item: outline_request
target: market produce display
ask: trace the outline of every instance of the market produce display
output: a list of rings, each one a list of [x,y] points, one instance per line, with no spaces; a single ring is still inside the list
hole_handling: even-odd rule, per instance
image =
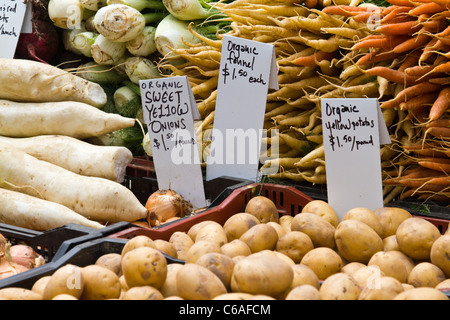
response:
[[[169,240],[151,239],[144,235],[137,235],[126,242],[121,251],[103,254],[92,264],[81,266],[66,264],[51,274],[38,279],[30,289],[6,288],[0,290],[0,297],[8,299],[19,299],[23,297],[46,300],[57,299],[101,300],[105,299],[134,300],[161,300],[165,299],[190,300],[252,300],[256,299],[281,300],[406,300],[419,299],[446,300],[450,299],[440,290],[449,287],[450,266],[448,261],[450,234],[441,235],[436,226],[423,219],[412,216],[405,210],[396,208],[383,208],[372,211],[364,208],[351,209],[346,218],[335,226],[331,225],[337,218],[332,207],[322,200],[313,200],[310,204],[311,211],[305,211],[295,216],[274,214],[269,210],[255,209],[255,205],[249,202],[244,211],[233,215],[222,225],[212,220],[206,220],[193,226],[185,232],[174,232]],[[388,249],[384,242],[390,232],[394,232],[396,246]],[[66,286],[67,279],[77,274],[79,286],[75,288]],[[322,225],[327,223],[334,232],[322,233]],[[303,222],[302,217],[309,215],[317,217],[314,221]],[[181,260],[169,264],[164,254]],[[317,239],[329,239],[328,244],[317,244]],[[394,220],[399,210],[403,210],[401,219]],[[267,209],[271,200],[265,197]],[[354,215],[359,211],[364,211],[365,215]],[[262,198],[255,197],[255,202],[261,202]],[[266,216],[273,217],[267,222]],[[373,229],[376,223],[378,230]]]

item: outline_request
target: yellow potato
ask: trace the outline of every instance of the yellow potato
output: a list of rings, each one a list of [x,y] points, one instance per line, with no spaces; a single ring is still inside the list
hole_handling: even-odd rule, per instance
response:
[[[0,300],[42,300],[43,297],[39,294],[38,293],[28,289],[15,287],[8,287],[0,289]]]
[[[204,267],[213,272],[223,283],[228,290],[230,287],[230,283],[233,270],[234,266],[234,261],[228,256],[224,255],[226,254],[212,252],[203,255],[197,259],[195,263]]]
[[[383,233],[384,237],[389,237],[387,236],[395,235],[398,227],[403,221],[413,216],[406,210],[401,208],[391,207],[383,207],[372,210],[378,218],[381,224],[383,229]]]
[[[275,222],[271,221],[266,224],[272,226],[276,231],[278,235],[278,239],[279,238],[283,235],[287,233],[286,232],[281,225],[277,222]]]
[[[322,200],[316,200],[318,199],[308,202],[302,209],[302,213],[309,212],[307,213],[312,213],[318,215],[323,218],[331,224],[336,228],[339,222],[339,221],[338,217],[334,209],[326,202]]]
[[[377,266],[376,265],[372,265],[370,266],[366,266],[356,271],[352,276],[356,281],[361,288],[368,287],[375,287],[377,283],[377,281],[379,281],[381,277],[385,276],[384,272]]]
[[[450,234],[445,234],[438,239],[434,242],[430,252],[430,256],[431,262],[442,270],[449,279],[450,277]]]
[[[429,259],[431,248],[435,240],[439,238],[441,235],[437,227],[425,219],[413,217],[405,220],[398,226],[396,234],[397,240],[400,250],[412,258],[418,260]]]
[[[251,251],[249,247],[246,243],[239,239],[235,239],[221,246],[221,252],[232,258],[236,257],[237,256],[247,256],[251,254]]]
[[[308,235],[311,239],[315,247],[327,247],[332,249],[336,248],[335,238],[334,237],[335,231],[335,227],[325,219],[313,213],[309,213],[305,212],[297,215],[293,218],[291,225],[291,231],[299,231],[304,233]]]
[[[255,225],[260,223],[259,219],[255,216],[249,213],[242,212],[233,215],[224,222],[223,228],[227,237],[228,241],[229,242],[240,238],[242,235],[244,233]]]
[[[52,297],[52,300],[80,300],[76,298],[71,295],[67,294],[58,294],[60,295],[56,295],[53,299]]]
[[[361,292],[360,288],[356,281],[350,275],[340,272],[329,276],[329,277],[324,280],[319,290],[322,300],[357,300]]]
[[[151,286],[136,286],[138,287],[133,287],[128,290],[122,295],[121,300],[163,300],[164,298],[160,291],[157,289]]]
[[[279,216],[278,210],[276,206],[273,201],[266,197],[262,196],[255,196],[249,200],[246,206],[244,211],[253,215],[258,218],[261,223],[266,223],[270,221],[278,222]]]
[[[202,256],[207,253],[212,253],[210,252],[218,253],[222,253],[221,248],[218,243],[205,240],[201,240],[203,241],[198,241],[193,244],[188,250],[186,253],[186,256],[185,261],[189,263],[194,263]]]
[[[174,245],[168,241],[161,239],[156,239],[152,242],[154,242],[156,249],[157,249],[171,257],[176,258],[177,258],[177,251]]]
[[[379,279],[379,282],[374,285],[376,286],[367,286],[363,288],[359,296],[359,300],[391,300],[395,298],[399,294],[405,290],[401,282],[396,279],[388,276],[384,276]]]
[[[104,254],[97,259],[94,265],[98,265],[106,268],[112,271],[118,275],[120,275],[121,269],[121,258],[122,258],[121,254],[117,253],[106,253],[108,254]]]
[[[43,292],[47,283],[51,276],[46,276],[39,278],[33,285],[31,289],[32,291],[37,293],[43,296]]]
[[[290,289],[292,289],[295,287],[308,284],[318,289],[320,288],[320,281],[318,277],[314,271],[306,265],[302,264],[296,264],[292,266],[292,268],[294,273],[294,277],[291,284]]]
[[[213,298],[213,300],[247,300],[247,299],[252,297],[252,295],[248,293],[240,292],[232,292],[228,293],[222,294]]]
[[[227,236],[223,228],[220,224],[216,222],[212,222],[205,225],[197,231],[196,235],[195,240],[194,242],[203,241],[215,242],[216,243],[220,246],[228,242]]]
[[[50,300],[59,294],[69,294],[79,299],[82,293],[84,286],[84,281],[82,273],[80,267],[70,264],[66,264],[55,271],[51,276],[47,283],[43,292],[43,300]]]
[[[169,241],[175,248],[177,252],[177,258],[181,260],[185,260],[187,252],[192,245],[194,244],[194,240],[184,232],[178,231],[176,231],[170,236]]]
[[[216,223],[215,221],[211,220],[206,220],[197,223],[190,227],[187,233],[188,237],[189,236],[194,242],[198,231],[199,230],[204,226],[207,224],[212,223]]]
[[[278,235],[275,229],[271,226],[265,223],[261,223],[254,226],[245,232],[239,239],[248,245],[252,253],[258,252],[264,250],[273,250],[276,246],[278,239]]]
[[[285,299],[286,300],[322,300],[319,290],[315,287],[307,284],[303,285],[301,285],[294,288],[288,293]]]
[[[295,263],[299,263],[306,253],[315,248],[310,237],[306,234],[302,232],[298,231],[290,231],[279,238],[276,245],[276,250],[286,255],[292,259]]]
[[[314,271],[320,280],[324,280],[330,276],[336,273],[340,272],[343,264],[340,256],[333,250],[329,248],[325,247],[318,247],[320,248],[315,248],[306,253],[300,263],[307,266]]]
[[[231,290],[235,292],[244,292],[256,295],[265,295],[275,297],[286,292],[293,280],[293,272],[292,267],[269,250],[265,250],[250,255],[236,262],[233,271],[231,282]]]
[[[390,235],[392,236],[385,237],[383,240],[384,251],[391,251],[395,250],[399,251],[400,249],[400,247],[399,247],[396,235]]]
[[[159,290],[164,297],[174,296],[178,296],[178,290],[176,280],[176,275],[178,271],[183,265],[184,264],[178,263],[172,263],[167,265],[167,273],[165,281]]]
[[[375,253],[384,249],[382,240],[374,230],[366,224],[357,220],[345,220],[340,222],[336,230],[335,235],[336,245],[341,255],[349,262],[356,262],[367,263]]]
[[[79,300],[102,300],[120,298],[121,288],[119,277],[116,273],[109,269],[98,265],[93,265],[89,265],[81,269],[84,281],[84,288]]]
[[[130,289],[131,288],[137,286],[152,286],[158,289],[161,287],[165,280],[167,273],[167,261],[164,255],[156,249],[144,246],[143,247],[139,247],[128,252],[123,256],[121,265],[123,274],[126,282]]]
[[[134,237],[127,241],[127,242],[124,246],[121,252],[121,256],[123,257],[126,253],[134,249],[139,247],[144,246],[156,249],[156,247],[153,242],[153,240],[146,236],[142,235],[139,235]]]
[[[387,276],[394,277],[402,283],[407,283],[407,280],[411,271],[415,265],[411,258],[406,255],[400,251],[379,251],[372,256],[368,263],[368,266],[377,265],[383,273]]]
[[[384,233],[383,228],[376,214],[371,210],[367,208],[364,208],[359,207],[351,209],[345,213],[342,219],[343,220],[351,219],[358,220],[362,222],[367,224],[369,226],[382,238],[384,237]]]
[[[433,264],[429,262],[422,262],[414,266],[410,273],[408,277],[408,283],[416,287],[436,287],[440,283],[446,279],[444,272],[440,268]]]
[[[210,300],[217,296],[227,293],[227,290],[222,282],[213,272],[202,266],[192,263],[187,263],[178,270],[176,277],[178,291],[181,298],[191,300]]]
[[[291,231],[291,223],[294,217],[289,215],[281,215],[278,222],[283,229],[287,232]]]
[[[366,266],[365,264],[358,262],[352,262],[345,264],[341,269],[341,271],[350,275],[353,276],[355,272],[362,268],[365,268]]]
[[[450,278],[447,279],[441,282],[437,285],[434,287],[437,289],[450,289]]]
[[[440,291],[434,288],[420,287],[422,288],[415,288],[408,290],[402,292],[396,296],[393,300],[449,300],[449,296],[448,298],[447,295]]]

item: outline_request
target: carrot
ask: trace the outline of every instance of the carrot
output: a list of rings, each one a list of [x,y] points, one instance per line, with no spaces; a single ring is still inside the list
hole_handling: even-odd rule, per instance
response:
[[[300,57],[291,62],[296,65],[308,66],[312,67],[317,66],[317,63],[323,60],[330,60],[335,57],[336,53],[334,52],[326,52],[319,50],[313,54],[308,56]]]
[[[450,139],[450,128],[442,127],[430,127],[424,132],[425,136],[429,134],[435,137],[447,140]]]
[[[450,119],[436,119],[438,120],[433,120],[427,123],[426,123],[425,127],[427,128],[434,127],[450,127]]]
[[[423,46],[430,41],[430,37],[428,35],[424,34],[418,34],[398,45],[394,47],[392,51],[398,53],[403,53],[415,49],[419,48]]]
[[[413,33],[417,31],[422,27],[417,21],[413,20],[414,21],[409,21],[398,23],[396,23],[384,24],[379,27],[375,29],[375,31],[386,35],[407,35]]]
[[[435,66],[431,65],[426,65],[424,66],[418,65],[410,67],[406,69],[405,68],[405,73],[410,76],[413,77],[421,77],[427,74],[435,68]]]
[[[424,14],[433,14],[444,11],[446,9],[445,8],[436,3],[432,2],[428,2],[430,3],[423,3],[417,6],[409,11],[409,15],[414,16],[418,16]]]
[[[401,110],[415,110],[420,108],[427,107],[429,108],[435,101],[437,96],[437,93],[433,92],[431,93],[425,94],[417,96],[407,100],[407,101],[400,103],[399,107],[400,107]]]
[[[429,115],[430,120],[436,120],[440,118],[450,107],[450,87],[444,87],[440,92],[437,98],[434,102],[430,110]]]
[[[366,54],[357,60],[356,64],[361,66],[362,65],[368,65],[368,64],[391,60],[396,58],[402,54],[400,53],[399,53],[391,51],[380,50],[375,52],[370,52]]]
[[[47,135],[41,135],[28,138],[13,138],[0,136],[0,143],[4,143],[17,148],[37,158],[54,164],[76,173],[83,175],[100,177],[118,182],[123,182],[127,166],[131,163],[133,156],[130,150],[125,147],[117,146],[100,146],[67,136]]]
[[[449,161],[445,162],[446,161],[436,161],[440,158],[433,158],[429,160],[418,161],[418,164],[423,167],[435,170],[437,171],[441,171],[445,173],[450,173],[450,158]],[[450,180],[450,178],[446,177],[447,185]],[[441,181],[436,179],[434,183],[435,185],[436,181]]]
[[[411,85],[417,82],[418,78],[419,77],[414,77],[407,74],[401,71],[396,70],[388,67],[377,66],[364,71],[366,73],[372,76],[380,76],[387,79],[392,82],[399,84]]]
[[[431,70],[430,69],[429,74],[431,73],[435,74],[436,73],[443,73],[450,72],[450,61],[446,61],[448,62],[442,63],[436,66]]]
[[[91,220],[106,222],[133,221],[146,218],[148,211],[139,201],[131,190],[119,183],[101,178],[78,175],[61,167],[33,157],[18,149],[9,146],[1,143],[0,148],[0,187],[15,191],[19,191],[43,199],[61,204]]]
[[[99,108],[103,107],[107,101],[107,97],[105,92],[99,84],[89,81],[56,67],[51,65],[31,60],[0,58],[0,99],[4,99],[25,102],[43,102],[66,101],[76,101],[86,103]]]
[[[394,5],[383,10],[383,17],[380,21],[381,24],[392,23],[393,19],[399,16],[403,16],[404,13],[410,12],[411,8],[411,7],[400,6],[396,6]],[[408,17],[409,16],[405,15],[404,16]]]
[[[406,87],[402,90],[392,99],[381,103],[380,107],[385,108],[390,108],[395,107],[399,105],[399,103],[404,102],[413,97],[423,94],[439,91],[442,87],[441,85],[428,82],[421,82],[423,83],[416,84],[412,86]]]
[[[415,5],[413,1],[411,0],[388,0],[386,1],[392,5],[402,6],[411,7],[415,7]]]
[[[431,0],[432,2],[437,4],[444,8],[450,9],[450,1],[448,0]]]
[[[102,224],[88,219],[63,205],[53,202],[45,200],[19,192],[0,188],[0,222],[23,228],[40,231],[44,231],[63,226],[70,223],[73,223],[97,229],[104,228]]]
[[[420,57],[419,55],[414,53],[409,53],[411,54],[408,54],[401,64],[397,70],[399,71],[406,72],[407,69],[409,68],[417,65]]]
[[[322,13],[323,12],[327,14],[332,14],[344,16],[349,17],[353,16],[359,13],[366,12],[367,12],[367,8],[363,7],[357,7],[345,5],[335,5],[333,6],[327,6],[322,9]]]
[[[400,44],[411,38],[411,36],[407,35],[386,35],[378,38],[363,39],[352,46],[350,50],[356,50],[366,48],[378,48],[386,50],[390,50]]]

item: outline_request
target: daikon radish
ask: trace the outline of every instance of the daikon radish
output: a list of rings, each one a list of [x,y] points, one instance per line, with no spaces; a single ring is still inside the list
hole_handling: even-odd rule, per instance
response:
[[[28,194],[42,199],[59,203],[91,220],[112,223],[122,221],[134,221],[147,217],[147,209],[141,204],[132,191],[121,184],[107,179],[80,175],[58,166],[31,156],[24,152],[7,144],[0,143],[0,187]]]
[[[69,223],[73,223],[98,229],[105,227],[101,224],[90,220],[62,205],[57,203],[37,198],[23,193],[0,188],[0,222],[19,227],[40,231],[48,230],[62,226]]]
[[[40,135],[47,135],[51,134],[71,136],[79,139],[98,136],[121,129],[133,126],[135,123],[135,119],[124,117],[118,114],[108,113],[82,102],[44,102],[38,103],[28,102],[16,102],[8,100],[0,100],[0,135],[12,137],[28,137]]]
[[[105,105],[107,101],[106,93],[100,85],[94,82],[89,81],[57,67],[47,64],[32,60],[0,58],[0,99],[5,99],[24,102],[69,101],[77,101],[86,103],[99,108]]]
[[[43,135],[26,138],[13,138],[0,136],[0,142],[8,144],[25,152],[34,157],[54,164],[81,175],[99,177],[119,182],[123,182],[127,167],[131,162],[133,158],[132,152],[128,148],[120,146],[99,146],[74,138],[68,136],[54,135]]]

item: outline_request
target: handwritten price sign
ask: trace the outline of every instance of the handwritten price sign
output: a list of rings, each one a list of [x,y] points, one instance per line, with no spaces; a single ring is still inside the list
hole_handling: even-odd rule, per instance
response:
[[[365,207],[371,209],[379,208],[383,206],[380,148],[380,144],[389,142],[387,130],[376,99],[322,99],[321,103],[322,115],[322,121],[324,129],[324,140],[327,180],[328,202],[332,205],[341,219],[348,210],[357,207]]]
[[[25,14],[27,6],[26,2],[17,0],[0,0],[0,42],[2,45],[0,51],[0,58],[13,58],[16,50],[18,40],[20,35]]]

